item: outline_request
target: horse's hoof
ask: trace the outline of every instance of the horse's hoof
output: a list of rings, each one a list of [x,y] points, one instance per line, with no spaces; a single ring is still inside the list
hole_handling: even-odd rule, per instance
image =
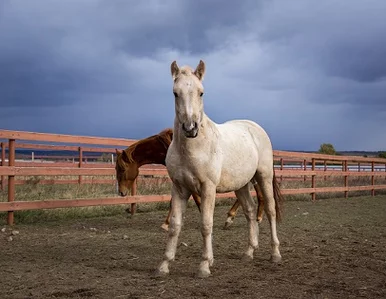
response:
[[[227,219],[225,223],[223,228],[224,230],[229,229],[229,227],[234,223],[232,222],[234,221],[230,220]]]
[[[274,263],[280,263],[282,259],[283,258],[279,255],[272,255],[270,261]]]
[[[214,263],[214,258],[210,258],[209,260],[208,258],[209,266],[212,267]]]
[[[247,262],[251,262],[253,260],[253,256],[250,255],[246,253],[244,255],[243,253],[242,260],[242,261]]]
[[[154,278],[158,278],[167,276],[170,273],[167,271],[161,271],[160,269],[156,269],[152,274],[153,279]]]
[[[161,225],[161,228],[166,231],[168,231],[169,225],[168,225],[164,223]]]
[[[210,276],[211,274],[210,270],[207,270],[201,269],[197,272],[196,277],[199,278],[206,278]]]

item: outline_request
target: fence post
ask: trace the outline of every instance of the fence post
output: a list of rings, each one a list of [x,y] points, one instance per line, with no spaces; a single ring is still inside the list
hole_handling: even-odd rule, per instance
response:
[[[83,153],[82,147],[80,147],[78,148],[79,154],[79,160],[78,167],[80,168],[82,167]],[[82,182],[82,177],[83,176],[79,175],[78,182],[79,186]]]
[[[304,160],[304,171],[308,170],[307,169],[307,162],[305,158]],[[304,183],[306,181],[307,177],[308,176],[304,175]]]
[[[316,175],[313,174],[312,177],[311,187],[314,188],[316,187],[315,181]],[[312,158],[312,171],[315,171],[315,158]],[[316,199],[316,193],[314,192],[311,193],[312,197],[312,201],[315,201]]]
[[[133,196],[137,194],[137,179],[135,179],[135,181],[133,183],[131,190],[131,195]],[[136,210],[136,203],[132,203],[131,206],[131,210],[130,210],[132,217],[135,214]]]
[[[283,158],[280,158],[280,169],[282,172],[283,168],[283,163],[284,165],[283,161]],[[283,181],[283,177],[281,174],[280,181],[281,183]]]
[[[5,166],[5,145],[2,141],[1,146],[1,166]],[[5,176],[2,175],[1,178],[1,190],[3,191],[5,188]]]
[[[15,199],[15,176],[11,175],[9,176],[8,177],[8,202],[13,202]],[[8,156],[8,165],[11,166],[15,166],[15,139],[11,139],[9,140],[9,144],[8,151],[9,149]],[[7,224],[9,225],[13,225],[14,223],[14,212],[12,211],[8,211]]]
[[[373,187],[371,191],[371,196],[375,196],[375,191],[374,187],[375,183],[374,170],[374,162],[371,162],[371,172],[372,170],[371,183],[372,187]]]
[[[327,160],[324,160],[324,170],[326,173],[327,169]],[[324,175],[324,181],[328,180],[327,179],[326,175]]]
[[[344,185],[347,189],[348,188],[348,177],[347,173],[344,177]],[[348,162],[346,159],[344,162],[344,171],[347,172],[348,170]],[[344,193],[345,198],[348,198],[348,190],[346,190]]]

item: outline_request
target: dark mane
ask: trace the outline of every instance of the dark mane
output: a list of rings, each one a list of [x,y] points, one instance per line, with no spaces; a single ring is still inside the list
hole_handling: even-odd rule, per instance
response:
[[[134,152],[137,147],[137,146],[154,141],[158,139],[166,148],[168,148],[172,140],[173,133],[173,129],[168,128],[166,129],[165,129],[159,133],[138,141],[130,146],[126,149],[124,150],[129,161],[127,162],[132,163],[136,162],[135,161],[133,155]],[[125,162],[121,159],[117,159],[117,163],[118,163],[120,167],[124,168],[124,164]]]
[[[124,171],[126,167],[126,163],[123,161],[122,157],[122,153],[118,153],[120,154],[117,154],[116,164],[117,168],[117,170],[122,171]]]
[[[168,148],[172,141],[173,135],[173,129],[169,128],[166,129],[162,131],[157,135],[159,139],[159,141],[166,147],[164,148]]]

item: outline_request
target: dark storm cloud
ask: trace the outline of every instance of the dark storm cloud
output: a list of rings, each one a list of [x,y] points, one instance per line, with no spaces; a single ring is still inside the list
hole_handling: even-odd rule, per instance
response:
[[[386,101],[382,100],[385,88],[386,70],[386,39],[381,37],[385,34],[386,22],[384,15],[386,1],[370,1],[366,2],[358,0],[348,1],[312,1],[301,0],[292,2],[286,1],[277,1],[265,6],[265,12],[262,17],[252,21],[252,26],[259,28],[253,35],[278,57],[277,63],[298,68],[299,72],[306,69],[309,77],[302,83],[307,83],[314,88],[315,94],[320,95],[324,93],[330,94],[338,91],[335,97],[328,96],[322,100],[320,96],[313,97],[318,101],[330,102],[343,101],[358,105],[366,105],[370,104],[379,105],[383,102],[386,109]],[[367,99],[365,95],[360,93],[367,93]]]
[[[386,126],[386,60],[385,19],[386,2],[381,0],[319,1],[298,0],[294,1],[228,1],[180,0],[123,1],[44,1],[0,0],[0,128],[60,133],[140,138],[159,132],[162,128],[172,126],[174,116],[173,99],[171,92],[170,63],[176,59],[179,65],[189,64],[194,68],[201,58],[207,63],[207,74],[205,78],[205,110],[217,123],[236,118],[249,118],[262,124],[270,134],[275,148],[315,150],[323,142],[331,142],[339,149],[375,149],[386,148],[386,142],[378,128]],[[358,132],[366,135],[366,142],[358,144]]]
[[[135,22],[138,20],[143,24],[140,29],[140,34],[135,34],[124,36],[119,44],[124,51],[136,55],[152,56],[159,48],[171,48],[176,50],[189,52],[193,55],[207,53],[218,46],[219,39],[223,41],[227,36],[218,36],[214,37],[209,33],[212,28],[221,28],[229,32],[241,30],[245,27],[246,21],[244,18],[250,7],[260,6],[258,1],[230,1],[226,2],[219,0],[205,1],[207,0],[190,0],[188,1],[171,1],[157,2],[158,6],[152,10],[147,12],[148,16],[148,23],[141,22],[142,15],[133,15],[129,22]]]
[[[44,8],[46,1],[36,1],[33,5],[19,1],[10,1],[3,4],[3,13],[0,22],[0,89],[3,95],[0,100],[0,106],[51,106],[75,103],[80,99],[75,94],[100,93],[129,92],[135,79],[134,70],[130,70],[131,63],[125,65],[123,56],[132,61],[135,57],[150,56],[161,48],[172,48],[184,51],[200,52],[209,51],[215,45],[205,33],[207,28],[220,24],[228,27],[237,26],[245,11],[246,5],[234,3],[227,5],[220,5],[219,1],[207,2],[186,1],[182,7],[178,0],[170,6],[158,1],[145,2],[129,1],[118,1],[114,2],[98,1],[93,2],[71,1],[67,2],[55,1],[53,6]],[[213,13],[218,14],[217,18],[213,18]]]

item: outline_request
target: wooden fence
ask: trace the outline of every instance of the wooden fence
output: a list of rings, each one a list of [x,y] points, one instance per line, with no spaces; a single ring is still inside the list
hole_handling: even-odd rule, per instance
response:
[[[91,183],[114,183],[115,179],[107,180],[83,180],[83,176],[115,176],[115,171],[113,163],[86,163],[84,152],[115,154],[115,148],[126,148],[137,140],[125,139],[63,135],[16,131],[0,130],[1,151],[0,174],[1,178],[1,190],[7,191],[8,202],[0,202],[0,211],[7,211],[7,223],[11,226],[14,222],[14,212],[22,210],[81,207],[103,205],[132,204],[131,213],[135,213],[135,204],[141,202],[158,202],[170,200],[170,195],[136,195],[136,183],[130,196],[80,199],[55,199],[40,201],[15,201],[15,185],[25,183],[25,181],[14,179],[19,176],[78,176],[78,180],[48,180],[40,182],[48,184],[57,183],[67,184],[76,183],[80,184]],[[341,192],[346,197],[353,191],[369,191],[371,195],[375,195],[375,190],[386,189],[386,159],[378,158],[368,158],[352,156],[334,156],[309,153],[278,151],[274,151],[275,173],[279,179],[288,178],[304,180],[310,178],[311,186],[306,188],[281,189],[283,194],[310,194],[312,201],[316,199],[316,193]],[[16,161],[16,148],[20,149],[77,151],[77,161],[64,161],[70,157],[58,156],[54,157],[63,161],[53,163],[30,161]],[[140,176],[168,176],[165,167],[157,165],[147,165],[140,168]],[[317,178],[326,180],[327,177],[344,177],[344,186],[334,187],[317,187]],[[349,186],[348,177],[369,177],[369,183],[361,186]],[[232,193],[216,194],[220,198],[227,198],[236,196]],[[375,177],[382,177],[384,184],[375,183]],[[25,141],[40,142],[50,143],[46,144],[25,143]],[[66,145],[56,145],[51,143],[60,143]]]

